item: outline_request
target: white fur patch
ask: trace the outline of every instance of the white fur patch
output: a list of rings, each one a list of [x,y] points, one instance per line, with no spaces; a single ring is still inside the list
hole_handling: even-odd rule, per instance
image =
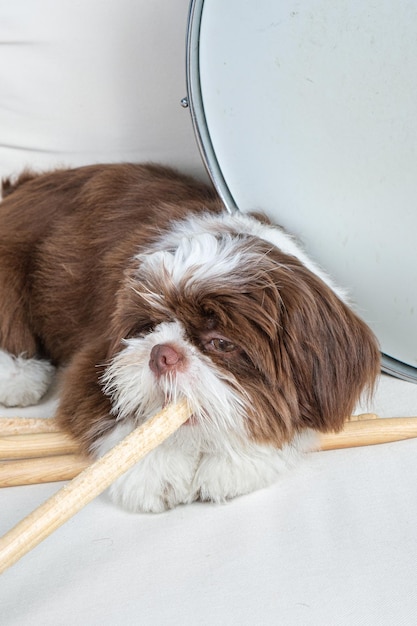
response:
[[[11,407],[16,406],[22,407],[36,404],[47,391],[52,381],[54,375],[55,369],[50,362],[33,358],[28,360],[22,356],[14,356],[0,349],[0,404]]]
[[[186,219],[175,224],[170,232],[164,235],[156,244],[156,248],[160,250],[172,250],[170,259],[167,263],[168,268],[174,264],[180,262],[175,271],[175,276],[180,276],[180,271],[184,271],[185,263],[189,269],[191,265],[186,258],[186,249],[194,244],[192,261],[195,265],[197,251],[204,244],[206,250],[200,258],[199,263],[209,262],[215,265],[214,271],[218,271],[218,260],[226,273],[227,264],[222,262],[220,250],[222,245],[216,242],[216,235],[227,232],[229,228],[232,233],[257,237],[271,244],[284,253],[295,257],[334,291],[344,301],[348,300],[347,292],[334,283],[332,279],[319,265],[312,261],[295,239],[283,230],[275,225],[264,224],[251,216],[238,212],[232,214],[224,213],[219,215],[211,214],[193,215]],[[229,251],[229,270],[233,270],[239,263],[241,259],[233,255],[232,246],[224,247],[223,255]],[[146,255],[139,257],[143,261]],[[211,243],[207,245],[211,237]]]
[[[166,282],[178,286],[186,280],[187,289],[194,287],[198,290],[202,282],[206,284],[211,281],[217,283],[232,282],[237,285],[246,283],[247,278],[242,271],[242,267],[256,267],[257,255],[251,252],[250,245],[243,249],[238,238],[226,233],[220,238],[210,233],[199,233],[188,237],[181,239],[175,249],[163,249],[136,256],[139,263],[141,278],[146,277],[154,280],[164,276]],[[158,293],[151,293],[147,295],[151,303],[158,307]],[[163,298],[159,297],[162,304]]]

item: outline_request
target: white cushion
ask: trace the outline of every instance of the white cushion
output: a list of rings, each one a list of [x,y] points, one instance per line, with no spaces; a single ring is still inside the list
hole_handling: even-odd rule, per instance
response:
[[[188,1],[166,2],[162,0],[87,0],[82,2],[73,0],[13,0],[0,6],[0,177],[19,171],[24,166],[47,168],[56,165],[76,165],[94,162],[151,160],[173,164],[201,175],[203,168],[195,143],[189,114],[180,107],[180,100],[185,95],[185,36]]]

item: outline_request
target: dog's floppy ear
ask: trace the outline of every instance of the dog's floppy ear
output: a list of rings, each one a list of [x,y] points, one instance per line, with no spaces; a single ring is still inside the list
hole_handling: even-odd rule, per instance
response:
[[[300,266],[294,269],[290,284],[283,295],[284,306],[282,311],[281,338],[291,372],[285,372],[286,376],[290,376],[296,393],[299,413],[295,426],[309,427],[323,432],[339,430],[345,421],[352,413],[363,391],[367,389],[371,392],[380,368],[380,353],[376,339],[369,327],[335,295],[331,289],[306,268]]]

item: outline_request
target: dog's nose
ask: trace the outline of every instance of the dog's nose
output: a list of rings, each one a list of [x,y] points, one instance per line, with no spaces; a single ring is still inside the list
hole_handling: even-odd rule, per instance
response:
[[[157,375],[159,376],[173,370],[177,369],[179,365],[183,362],[183,355],[171,345],[165,344],[157,344],[152,348],[150,356],[149,365],[150,369]]]

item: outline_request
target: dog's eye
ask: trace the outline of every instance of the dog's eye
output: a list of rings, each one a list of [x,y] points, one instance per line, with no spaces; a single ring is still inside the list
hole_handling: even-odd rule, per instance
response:
[[[138,324],[132,328],[127,337],[129,338],[131,337],[135,337],[144,336],[152,331],[154,327],[154,324],[150,322],[148,323],[142,323],[138,323]]]
[[[215,351],[221,353],[230,353],[238,351],[239,347],[234,343],[225,339],[221,338],[215,337],[205,344],[206,349]]]

